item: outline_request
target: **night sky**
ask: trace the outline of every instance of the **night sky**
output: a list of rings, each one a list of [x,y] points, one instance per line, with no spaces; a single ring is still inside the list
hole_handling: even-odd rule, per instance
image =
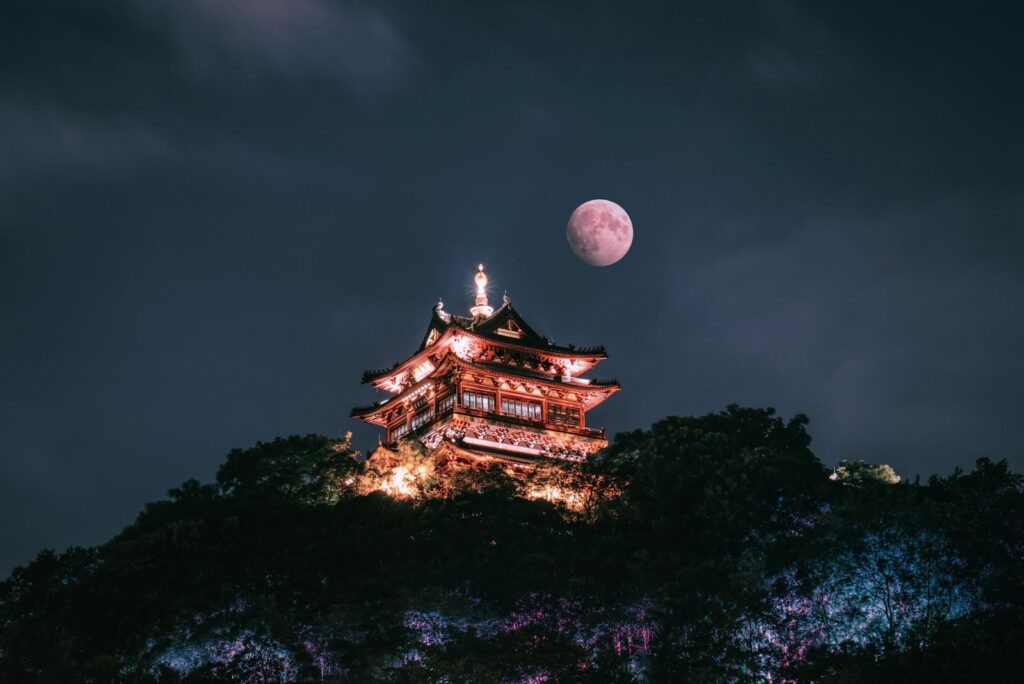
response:
[[[531,326],[561,344],[605,344],[611,357],[591,374],[620,380],[623,390],[587,417],[612,432],[648,426],[660,417],[715,412],[733,402],[810,415],[815,451],[827,465],[847,458],[889,463],[911,480],[990,456],[1024,470],[1024,76],[1024,13],[1018,3],[759,3],[653,4],[438,2],[372,3],[325,0],[179,0],[127,2],[6,0],[0,14],[0,577],[44,548],[103,542],[131,520],[142,505],[191,476],[208,481],[229,449],[293,433],[353,434],[357,448],[373,447],[379,429],[347,419],[350,407],[377,399],[360,374],[407,357],[421,340],[438,297],[451,312],[467,313],[476,263],[487,265],[493,305],[505,289]],[[631,214],[636,233],[631,253],[607,269],[585,266],[567,248],[564,225],[576,205],[595,196],[616,201]]]

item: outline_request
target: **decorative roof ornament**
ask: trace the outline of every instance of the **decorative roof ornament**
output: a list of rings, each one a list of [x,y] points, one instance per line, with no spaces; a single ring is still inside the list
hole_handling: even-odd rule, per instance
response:
[[[481,317],[485,318],[489,317],[493,314],[494,310],[488,303],[486,288],[488,283],[488,278],[485,273],[483,264],[480,264],[474,279],[476,286],[475,306],[471,307],[470,311],[474,318]]]
[[[444,305],[443,300],[439,298],[438,303],[435,305],[434,310],[441,319],[446,322],[450,322],[451,318],[450,314],[444,311]]]

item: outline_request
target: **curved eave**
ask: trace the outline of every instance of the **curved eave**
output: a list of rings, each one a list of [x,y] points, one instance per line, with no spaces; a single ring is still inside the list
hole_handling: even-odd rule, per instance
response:
[[[435,351],[443,347],[445,342],[449,340],[452,334],[450,329],[444,332],[432,345],[423,348],[404,361],[400,362],[391,368],[374,375],[364,374],[362,383],[371,384],[377,389],[384,391],[394,391],[386,387],[388,383],[393,383],[398,376],[409,371],[424,361]]]
[[[467,333],[479,340],[500,344],[510,348],[556,355],[562,357],[591,360],[595,363],[608,357],[604,345],[572,347],[551,344],[546,338],[535,331],[518,311],[507,301],[487,318],[476,322],[473,318],[448,314],[448,320],[442,319],[436,307],[432,312],[431,323],[419,346],[417,354],[427,348],[426,342],[430,328],[437,328],[445,332],[452,330]],[[538,340],[538,344],[517,344],[514,338],[506,337],[486,329],[489,323],[505,315],[512,315],[524,329],[528,336]],[[484,330],[477,329],[484,326]]]
[[[556,378],[547,378],[517,373],[512,370],[507,371],[491,366],[485,367],[457,359],[452,362],[460,372],[475,372],[492,375],[521,384],[539,384],[557,391],[568,392],[587,397],[586,410],[590,410],[604,401],[613,394],[622,388],[616,380],[591,380],[587,382],[564,382]]]
[[[372,415],[384,406],[380,404],[372,404],[372,405],[353,407],[350,412],[350,418],[365,418]]]
[[[370,383],[378,379],[384,378],[392,374],[403,365],[402,362],[396,362],[395,364],[388,368],[372,370],[367,370],[363,372],[361,383],[366,384]]]
[[[608,356],[603,347],[595,347],[572,349],[548,346],[534,346],[519,344],[514,339],[480,334],[472,330],[463,328],[453,323],[446,323],[437,317],[437,322],[444,324],[445,328],[440,336],[433,344],[423,347],[406,360],[398,363],[388,369],[364,372],[362,382],[384,391],[395,391],[386,387],[389,383],[393,383],[397,377],[420,363],[435,350],[441,347],[455,335],[465,335],[481,344],[496,346],[522,353],[564,359],[570,359],[583,363],[584,367],[578,370],[577,374],[584,373]]]
[[[519,351],[536,354],[547,355],[563,358],[589,361],[591,366],[608,357],[603,347],[590,347],[573,350],[566,348],[550,346],[541,347],[517,344],[514,338],[506,338],[499,336],[483,335],[471,330],[462,330],[462,332],[484,343],[501,345],[501,346]]]
[[[447,372],[449,365],[442,361],[433,371],[419,381],[377,404],[353,408],[350,413],[350,418],[360,418],[374,423],[373,416],[382,415],[393,408],[396,404],[404,402],[409,396],[415,394],[439,375],[441,371]],[[383,425],[383,418],[378,424]]]

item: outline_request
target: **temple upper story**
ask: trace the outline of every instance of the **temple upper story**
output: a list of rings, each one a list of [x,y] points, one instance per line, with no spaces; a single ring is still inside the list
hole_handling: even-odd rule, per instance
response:
[[[434,306],[427,329],[416,351],[410,357],[388,369],[365,372],[362,381],[390,395],[374,404],[354,409],[351,415],[386,429],[385,444],[414,435],[432,449],[444,441],[475,455],[522,461],[545,457],[579,460],[607,445],[603,430],[587,427],[585,414],[621,388],[615,380],[593,380],[582,376],[607,356],[603,347],[559,346],[537,333],[513,307],[507,294],[497,310],[489,305],[487,290],[488,278],[481,264],[474,278],[477,293],[468,317],[447,312],[441,302]]]

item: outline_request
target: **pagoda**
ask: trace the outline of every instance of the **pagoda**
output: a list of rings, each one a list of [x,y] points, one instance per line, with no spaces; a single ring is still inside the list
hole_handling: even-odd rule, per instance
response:
[[[363,373],[363,382],[390,395],[377,403],[353,409],[351,415],[385,429],[385,436],[378,451],[391,452],[399,439],[416,437],[431,451],[443,450],[451,461],[467,463],[497,460],[521,467],[548,459],[580,461],[607,445],[604,429],[587,427],[585,414],[621,388],[616,381],[587,379],[582,376],[607,355],[603,347],[559,346],[536,332],[513,307],[507,294],[496,310],[488,304],[487,277],[482,264],[475,275],[476,297],[467,317],[445,312],[443,302],[437,302],[420,345],[412,356],[388,369]]]

